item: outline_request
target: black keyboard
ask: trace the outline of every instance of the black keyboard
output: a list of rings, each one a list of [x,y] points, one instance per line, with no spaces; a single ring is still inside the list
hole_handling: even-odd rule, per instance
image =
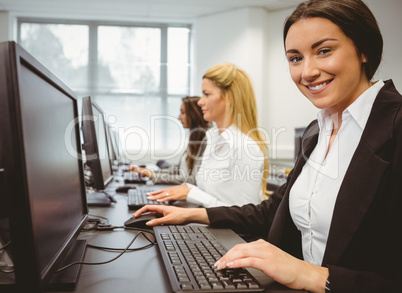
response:
[[[218,270],[214,267],[215,262],[223,256],[227,251],[206,227],[200,226],[177,226],[169,225],[154,227],[154,231],[159,248],[169,277],[170,283],[174,292],[192,291],[195,292],[262,292],[265,290],[245,268]]]
[[[149,188],[142,188],[138,187],[135,189],[130,189],[128,190],[127,199],[127,203],[129,208],[132,209],[138,209],[144,206],[145,205],[151,204],[158,205],[169,204],[169,202],[168,201],[160,202],[152,200],[147,199],[147,193],[155,191],[155,189]]]

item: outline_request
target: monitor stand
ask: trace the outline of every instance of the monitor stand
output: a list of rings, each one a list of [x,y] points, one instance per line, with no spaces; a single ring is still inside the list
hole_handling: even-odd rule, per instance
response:
[[[0,219],[0,248],[2,248],[0,251],[0,292],[3,292],[3,288],[7,292],[11,290],[14,285],[15,281],[14,268],[14,264],[8,247],[10,243],[9,240],[4,239],[10,239],[9,235],[2,236],[2,232],[8,230],[8,219]]]
[[[60,272],[54,273],[46,286],[45,291],[72,291],[75,289],[81,267],[81,263],[77,265],[74,265]],[[69,252],[67,254],[59,268],[66,266],[71,263],[84,260],[85,251],[87,243],[87,240],[76,240]]]
[[[13,262],[7,250],[8,249],[5,249],[0,251],[0,291],[3,292],[3,289],[7,292],[11,291],[15,283],[14,267]],[[1,241],[1,236],[0,238],[0,247],[4,247],[4,242]]]
[[[113,204],[111,203],[115,203],[117,201],[113,198],[114,197],[103,191],[99,191],[95,192],[87,192],[87,205],[90,206],[110,206]]]

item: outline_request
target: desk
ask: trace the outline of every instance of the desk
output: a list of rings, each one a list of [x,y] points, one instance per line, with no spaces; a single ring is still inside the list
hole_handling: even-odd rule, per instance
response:
[[[279,160],[269,159],[269,175],[267,179],[267,194],[269,195],[273,193],[278,188],[286,182],[288,174],[293,167],[294,163],[293,160],[284,160],[286,159]]]
[[[149,292],[158,293],[171,292],[169,280],[164,268],[162,260],[159,256],[158,248],[155,246],[146,250],[134,252],[128,252],[115,261],[108,264],[98,265],[82,265],[78,282],[74,292],[79,293],[123,293],[132,292],[145,293]],[[79,239],[86,239],[89,244],[118,248],[125,248],[133,238],[137,232],[130,230],[116,230],[114,231],[84,231],[80,234]],[[107,217],[111,225],[118,226],[122,226],[124,222],[132,215],[132,211],[127,208],[126,195],[115,194],[115,198],[117,203],[110,207],[91,207],[88,213],[92,216],[100,216]],[[91,248],[87,248],[85,256],[85,261],[90,262],[97,262],[109,260],[118,254],[114,252],[107,252]],[[266,292],[273,293],[282,292],[302,292],[288,289],[274,282],[270,279],[266,278]],[[140,236],[133,244],[131,248],[143,246],[150,243]],[[116,185],[112,184],[107,190],[111,195]]]

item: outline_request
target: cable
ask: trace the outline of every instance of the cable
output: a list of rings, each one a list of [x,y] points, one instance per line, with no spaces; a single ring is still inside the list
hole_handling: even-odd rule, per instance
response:
[[[133,230],[143,232],[150,234],[155,238],[155,234],[154,233],[152,229],[152,231],[145,229],[130,227],[123,227],[124,229],[129,230]],[[149,241],[155,245],[157,245],[157,244],[156,240],[152,241],[144,234],[144,237]]]
[[[117,202],[115,198],[111,195],[103,190],[98,191],[102,193],[112,202],[115,203]]]
[[[124,250],[126,249],[122,248],[117,248],[105,247],[88,244],[86,245],[91,248],[96,249],[108,251],[112,251],[110,252]],[[152,243],[139,248],[135,248],[127,249],[126,252],[133,252],[147,249],[152,247],[156,244]]]
[[[151,243],[142,247],[136,248],[127,249],[127,251],[133,252],[134,251],[138,251],[147,249],[157,244],[155,240],[151,240],[146,234],[143,234],[144,238],[145,238]],[[87,246],[92,248],[97,249],[111,251],[115,251],[124,250],[124,248],[115,248],[99,246],[94,245],[90,244],[87,244]],[[136,230],[140,230],[140,232],[144,232],[150,234],[155,237],[154,233],[150,231],[137,228],[126,227],[126,229]],[[116,228],[120,228],[122,227],[118,227]]]
[[[127,251],[128,251],[130,247],[139,236],[142,235],[147,239],[149,240],[149,238],[145,236],[145,235],[141,230],[132,240],[128,245],[120,254],[113,258],[107,261],[101,262],[92,263],[84,262],[79,261],[71,263],[55,271],[55,272],[59,272],[64,270],[74,265],[79,265],[77,264],[86,265],[101,265],[109,263],[114,261],[120,257]],[[152,245],[148,247],[147,248],[153,246],[153,242],[151,240],[151,243]],[[142,248],[145,249],[147,249],[146,248]]]
[[[106,224],[109,223],[109,219],[105,217],[91,214],[88,214],[89,217],[95,217],[93,218],[89,218],[89,222],[101,222],[101,220],[99,219],[102,219],[106,221],[102,224]]]
[[[86,231],[99,230],[98,227],[100,225],[110,226],[109,223],[109,219],[105,217],[101,216],[88,214],[89,218],[88,221],[82,231]]]

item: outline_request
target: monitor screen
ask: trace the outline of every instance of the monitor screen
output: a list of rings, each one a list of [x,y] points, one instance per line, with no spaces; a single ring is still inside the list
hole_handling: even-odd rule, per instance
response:
[[[104,114],[100,107],[91,101],[91,97],[84,97],[82,100],[82,129],[84,142],[83,147],[85,151],[86,162],[91,170],[94,187],[98,190],[104,190],[109,183],[113,180],[113,172],[108,148],[108,144],[106,130],[106,125],[104,119]]]
[[[12,246],[11,253],[15,268],[15,284],[16,292],[30,287],[30,292],[38,292],[42,290],[54,271],[61,264],[62,260],[74,243],[87,218],[87,209],[81,157],[77,107],[77,100],[73,92],[24,50],[14,42],[0,44],[0,88],[1,136],[9,138],[1,141],[1,154],[4,160],[0,169],[4,169],[3,184],[4,193],[0,195],[1,205],[6,201],[9,208],[9,227]]]
[[[112,131],[112,127],[108,124],[106,124],[106,130],[109,153],[109,156],[112,163],[113,165],[116,160],[117,160],[118,156],[117,156],[114,144],[114,138],[115,140],[114,134]]]
[[[302,139],[304,132],[306,128],[307,127],[297,127],[299,128],[295,128],[295,137],[294,148],[295,146],[294,153],[294,160],[296,160],[300,151],[301,151],[302,145]]]
[[[123,147],[118,130],[119,129],[113,128],[109,128],[111,129],[112,139],[113,137],[112,142],[116,157],[116,159],[118,162],[119,163],[124,163],[124,154]]]

